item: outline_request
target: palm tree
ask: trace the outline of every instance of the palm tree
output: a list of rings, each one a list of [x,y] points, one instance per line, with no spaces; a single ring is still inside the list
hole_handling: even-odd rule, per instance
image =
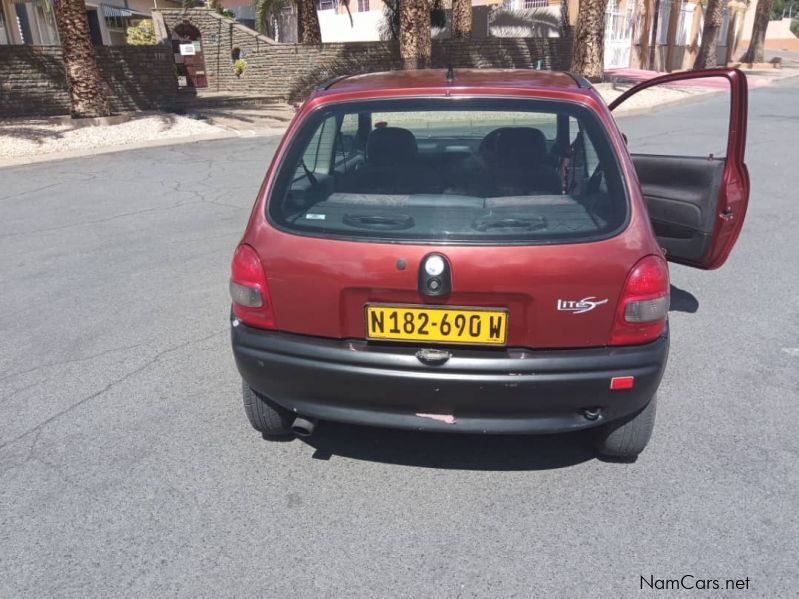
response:
[[[707,0],[707,5],[705,9],[705,16],[700,47],[693,66],[693,70],[700,70],[717,66],[717,38],[722,22],[723,15],[722,12],[723,9],[722,0]]]
[[[70,114],[74,118],[101,117],[111,115],[110,105],[105,90],[105,85],[99,74],[89,29],[84,0],[58,0],[52,3],[58,32],[62,47],[63,57],[70,96],[71,106]]]
[[[380,23],[379,28],[380,39],[385,40],[399,40],[399,30],[400,0],[383,0],[383,19]]]
[[[560,37],[566,37],[568,33],[569,25],[570,22],[568,4],[569,4],[568,0],[560,0],[560,7],[558,28]]]
[[[322,40],[315,0],[296,0],[298,13],[297,17],[298,41],[302,44],[321,44]]]
[[[256,30],[260,33],[274,36],[275,34],[271,26],[275,20],[283,10],[286,7],[290,4],[290,0],[252,0],[252,5],[255,15],[255,22]]]
[[[584,76],[592,81],[601,81],[604,74],[604,37],[605,15],[608,0],[581,0],[578,11],[577,22],[574,35],[572,61],[571,70]]]
[[[297,40],[303,44],[321,44],[321,34],[315,0],[252,0],[252,4],[255,14],[255,21],[256,29],[261,33],[270,34],[270,25],[286,7],[295,4],[297,9]],[[349,12],[348,0],[342,0],[343,3]]]
[[[431,41],[430,6],[427,0],[401,0],[400,5],[400,26],[399,30],[400,52],[404,69],[412,69],[425,68],[429,66],[431,55]]]
[[[773,0],[758,0],[754,20],[750,44],[746,52],[741,59],[741,62],[748,63],[753,63],[764,62],[764,47],[766,32],[768,25],[773,4]]]
[[[471,0],[452,0],[452,33],[454,38],[459,39],[471,38],[472,24],[472,7]]]

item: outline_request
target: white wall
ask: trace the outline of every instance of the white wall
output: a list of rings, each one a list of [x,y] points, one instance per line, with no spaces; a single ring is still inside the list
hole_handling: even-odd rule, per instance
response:
[[[790,29],[792,18],[785,18],[777,21],[770,21],[767,30],[766,39],[773,39],[777,40],[788,39],[796,39],[796,37]]]
[[[338,14],[333,10],[318,11],[323,43],[354,41],[378,41],[380,24],[383,19],[383,10],[373,10],[365,12],[352,12],[352,23],[348,14]]]

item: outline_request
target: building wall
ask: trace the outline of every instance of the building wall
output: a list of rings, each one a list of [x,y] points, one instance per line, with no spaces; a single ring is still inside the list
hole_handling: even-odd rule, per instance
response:
[[[398,43],[394,41],[332,43],[313,46],[293,44],[281,44],[205,9],[161,10],[165,23],[170,29],[186,19],[202,32],[202,44],[210,90],[260,94],[295,101],[305,96],[315,84],[337,75],[397,69],[401,66]],[[432,66],[444,67],[450,64],[456,68],[482,67],[529,68],[541,59],[543,69],[568,70],[571,59],[571,38],[507,38],[471,40],[434,39],[432,49]],[[231,55],[237,47],[248,66],[240,78],[233,73]]]
[[[59,41],[55,26],[55,20],[51,11],[47,10],[43,0],[29,0],[28,5],[16,4],[14,0],[0,0],[0,8],[4,16],[5,25],[0,32],[0,45],[12,44],[45,45],[58,45]],[[113,31],[104,15],[102,5],[131,12],[129,19],[132,24],[142,18],[149,18],[155,0],[86,0],[86,8],[88,12],[96,12],[103,45],[124,45],[126,41],[126,26]],[[23,39],[17,23],[17,7],[25,11],[29,32],[27,39]],[[176,9],[181,7],[180,0],[157,0],[157,6]]]
[[[799,39],[790,31],[791,18],[785,18],[783,19],[770,21],[768,25],[765,42],[765,48],[770,49],[780,49],[794,51],[799,51]],[[742,53],[748,48],[751,38],[754,11],[752,11],[752,18],[747,12],[747,21],[744,25],[743,35],[738,50]],[[756,4],[757,0],[753,0],[752,4]]]
[[[70,105],[61,50],[58,46],[40,47],[34,46],[0,46],[0,117],[65,115],[69,113]],[[132,111],[167,107],[174,103],[177,97],[177,83],[171,51],[162,47],[141,46],[105,47],[101,46],[95,48],[99,70],[109,92],[112,109],[116,112]]]
[[[383,20],[383,11],[374,10],[359,12],[355,11],[350,15],[332,10],[326,10],[317,12],[319,19],[323,43],[362,41],[379,41],[380,24]]]

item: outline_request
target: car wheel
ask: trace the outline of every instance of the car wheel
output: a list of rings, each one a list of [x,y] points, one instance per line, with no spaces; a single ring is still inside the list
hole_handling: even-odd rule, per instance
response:
[[[647,445],[651,437],[655,422],[656,406],[656,397],[653,397],[645,407],[634,415],[622,420],[609,423],[598,429],[595,444],[597,452],[603,456],[624,460],[634,460]]]
[[[290,411],[277,405],[251,388],[242,380],[243,401],[245,412],[252,426],[267,437],[276,437],[287,436],[291,434],[291,425],[294,417]]]

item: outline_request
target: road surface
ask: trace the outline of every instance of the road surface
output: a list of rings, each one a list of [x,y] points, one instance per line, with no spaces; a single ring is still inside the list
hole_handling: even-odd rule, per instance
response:
[[[634,465],[595,460],[584,437],[476,437],[421,434],[326,424],[310,439],[270,444],[250,429],[241,407],[239,380],[228,347],[228,264],[277,139],[249,138],[140,150],[0,171],[0,597],[504,597],[643,597],[641,576],[653,581],[683,577],[749,580],[746,597],[795,597],[799,548],[799,278],[797,181],[799,126],[799,81],[752,91],[748,153],[753,195],[743,235],[725,268],[711,273],[673,267],[672,354],[661,389],[658,422],[652,444]],[[652,140],[680,131],[708,141],[707,120],[724,108],[721,98],[671,109],[656,119],[638,116],[621,122],[626,134]]]

